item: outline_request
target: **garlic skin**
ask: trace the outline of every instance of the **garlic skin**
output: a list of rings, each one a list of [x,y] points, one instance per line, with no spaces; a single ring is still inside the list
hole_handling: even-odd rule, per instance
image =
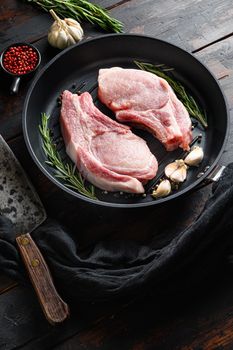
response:
[[[170,194],[171,190],[171,185],[170,181],[166,179],[166,180],[161,181],[157,188],[153,190],[152,195],[152,197],[157,198],[165,197],[166,196]]]
[[[82,40],[83,36],[83,30],[79,23],[75,20],[70,18],[60,19],[53,10],[49,11],[55,20],[55,21],[50,28],[48,34],[48,41],[50,45],[56,48],[63,49],[75,44],[81,40]]]
[[[204,154],[203,149],[201,147],[197,146],[196,145],[186,157],[184,160],[185,163],[190,166],[198,166],[201,162],[203,160]]]
[[[185,160],[180,159],[178,160],[176,160],[176,161],[169,164],[165,167],[165,175],[172,181],[176,183],[181,183],[185,181],[187,176],[187,166],[184,161]]]

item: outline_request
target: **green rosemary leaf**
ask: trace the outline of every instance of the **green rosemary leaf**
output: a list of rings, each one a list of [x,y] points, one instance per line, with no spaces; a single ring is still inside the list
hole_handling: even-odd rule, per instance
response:
[[[110,16],[107,10],[104,9],[98,5],[92,3],[86,0],[26,0],[27,2],[35,4],[43,9],[43,10],[48,11],[52,9],[59,15],[64,18],[73,18],[79,21],[85,20],[91,23],[99,26],[106,31],[110,31],[118,33],[122,32],[123,28],[123,24],[118,20]]]
[[[135,61],[135,63],[140,69],[153,73],[166,80],[172,88],[173,89],[177,96],[182,102],[186,108],[188,112],[194,119],[198,120],[203,127],[206,128],[208,127],[207,120],[206,112],[205,110],[201,110],[194,98],[190,94],[186,92],[185,87],[181,85],[181,83],[176,80],[171,75],[167,75],[165,72],[171,71],[175,69],[173,68],[168,67],[163,64],[159,64],[153,65],[153,64]]]
[[[50,129],[48,128],[48,124],[49,116],[42,112],[41,124],[39,126],[39,130],[43,140],[43,149],[47,158],[46,163],[52,167],[56,170],[56,177],[63,180],[66,186],[74,189],[85,196],[89,198],[97,200],[93,184],[88,187],[85,186],[85,182],[80,173],[77,172],[77,167],[67,163],[63,163],[61,158],[52,139]]]

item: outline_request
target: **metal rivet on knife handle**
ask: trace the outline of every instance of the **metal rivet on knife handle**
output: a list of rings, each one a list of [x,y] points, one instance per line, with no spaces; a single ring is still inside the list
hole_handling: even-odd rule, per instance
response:
[[[23,235],[20,241],[21,244],[24,245],[24,246],[29,244],[30,243],[28,238],[24,236]]]
[[[38,259],[33,259],[31,262],[32,267],[37,267],[40,263]]]

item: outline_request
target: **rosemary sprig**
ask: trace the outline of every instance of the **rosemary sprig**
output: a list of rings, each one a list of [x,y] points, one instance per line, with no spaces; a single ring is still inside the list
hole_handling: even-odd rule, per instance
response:
[[[92,24],[96,24],[106,31],[112,31],[118,33],[122,32],[123,28],[123,24],[118,20],[110,16],[107,10],[104,9],[98,5],[93,4],[86,0],[26,0],[26,1],[37,5],[42,8],[46,11],[53,9],[56,13],[62,17],[67,18],[73,18],[79,21],[86,20]]]
[[[166,72],[169,72],[174,70],[175,69],[171,68],[168,67],[163,64],[154,65],[152,64],[135,61],[135,64],[141,69],[153,73],[166,80],[175,92],[186,108],[189,114],[194,118],[199,121],[204,128],[208,128],[206,112],[201,110],[199,106],[197,104],[195,100],[185,89],[183,85],[172,77],[171,75],[166,74]]]
[[[76,165],[72,166],[67,163],[64,164],[56,148],[56,146],[53,142],[50,129],[48,127],[48,123],[49,117],[44,113],[42,113],[41,125],[39,125],[39,130],[43,139],[43,149],[48,159],[46,162],[48,164],[57,170],[56,177],[62,179],[67,187],[74,189],[88,198],[97,200],[94,191],[94,186],[85,187],[85,183],[80,173],[76,172]]]

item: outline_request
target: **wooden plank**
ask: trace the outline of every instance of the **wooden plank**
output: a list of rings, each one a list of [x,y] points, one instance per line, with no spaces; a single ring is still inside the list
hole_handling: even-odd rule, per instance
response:
[[[121,20],[125,23],[125,32],[129,32],[142,33],[158,37],[162,39],[168,40],[189,50],[195,50],[220,38],[230,34],[231,22],[233,11],[231,4],[231,0],[204,0],[196,2],[195,0],[187,0],[186,2],[171,0],[165,2],[161,0],[155,2],[152,0],[146,0],[143,5],[143,11],[140,0],[125,1],[108,1],[104,0],[97,3],[102,6],[112,8],[110,13]],[[1,24],[1,31],[5,33],[4,38],[1,43],[2,48],[14,41],[34,41],[41,37],[46,35],[52,20],[48,14],[30,4],[24,2],[13,0],[3,1],[0,8],[3,20]]]
[[[55,347],[56,350],[87,349],[97,350],[98,349],[105,350],[109,349],[114,350],[120,349],[125,350],[150,350],[154,349],[165,350],[189,350],[200,349],[205,350],[220,349],[232,349],[233,341],[233,286],[229,279],[231,279],[231,272],[224,280],[218,274],[211,280],[197,289],[186,293],[181,291],[179,295],[157,296],[153,298],[153,295],[147,296],[130,305],[120,312],[115,313],[112,317],[100,320],[93,327],[83,330],[63,343]]]
[[[97,0],[90,0],[91,3],[100,5],[101,6],[105,8],[110,9],[114,7],[119,6],[117,5],[123,1],[117,0],[99,0],[101,1]],[[130,0],[125,0],[128,1]]]
[[[148,0],[144,1],[142,11],[141,0],[123,1],[113,1],[101,0],[97,3],[102,6],[112,8],[111,14],[125,23],[125,32],[129,32],[143,33],[168,40],[189,50],[195,50],[220,38],[230,34],[231,28],[231,20],[233,13],[231,0],[201,0],[203,1],[188,0],[184,2],[174,0],[164,1],[160,0],[158,1]],[[47,31],[53,20],[45,13],[30,4],[14,0],[2,2],[1,7],[2,17],[4,20],[0,30],[5,33],[3,46],[15,41],[28,40],[33,41],[47,34]]]
[[[154,296],[152,292],[145,291],[145,295],[141,295],[136,300],[125,302],[119,301],[112,304],[105,303],[99,305],[79,303],[71,309],[73,316],[69,321],[58,327],[53,327],[45,322],[42,313],[31,289],[18,287],[0,297],[0,348],[7,350],[13,349],[36,350],[54,348],[58,350],[85,349],[118,350],[119,348],[123,350],[133,349],[148,350],[156,348],[162,350],[181,349],[185,350],[197,348],[201,345],[203,350],[214,350],[214,345],[221,344],[227,349],[233,344],[233,283],[231,277],[232,272],[224,268],[224,277],[221,270],[218,271],[197,288],[185,290],[172,295],[158,295]]]
[[[4,37],[1,38],[0,44],[2,48],[9,45],[13,42],[17,42],[24,41],[30,42],[35,41],[42,37],[46,36],[49,28],[54,21],[50,15],[40,8],[31,4],[26,1],[10,0],[3,0],[0,5],[1,27],[1,32],[4,33]],[[113,0],[99,0],[98,5],[105,7],[111,7],[115,5],[119,1]],[[97,3],[96,1],[92,1],[92,3]]]
[[[197,53],[195,55],[200,61],[204,63],[219,81],[222,88],[225,94],[230,108],[233,108],[233,48],[233,36],[228,38],[208,47]]]
[[[44,35],[50,24],[52,24],[52,21],[47,14],[37,9],[30,4],[23,1],[11,0],[1,1],[0,9],[1,17],[1,33],[5,33],[1,38],[1,49],[4,47],[9,45],[13,42],[27,41],[31,41],[35,40]]]
[[[210,70],[219,81],[221,87],[224,93],[230,110],[230,128],[228,140],[226,147],[220,162],[224,165],[228,164],[231,160],[233,155],[233,127],[232,129],[233,121],[233,58],[233,36],[232,36],[213,45],[195,54],[195,56],[203,62]]]
[[[34,293],[27,289],[18,287],[13,290],[0,296],[0,310],[1,308],[0,321],[1,326],[0,333],[0,348],[5,350],[12,349],[16,347],[38,335],[38,329],[40,329],[41,334],[50,330],[52,331],[53,327],[48,324],[46,320],[45,320]]]
[[[232,23],[233,9],[231,0],[187,0],[183,1],[171,0],[163,1],[165,0],[147,0],[143,1],[143,6],[141,0],[132,0],[121,5],[111,10],[111,14],[122,20],[125,25],[125,32],[144,34],[154,36],[154,37],[169,41],[190,51],[195,50],[216,40],[232,33]]]
[[[20,347],[36,350],[36,349],[41,350],[51,349],[53,345],[63,341],[65,338],[70,337],[78,332],[82,329],[89,327],[105,315],[109,315],[114,307],[101,307],[91,304],[79,303],[71,309],[71,318],[62,324],[56,327],[50,325],[45,319],[35,295],[32,289],[18,286],[7,293],[2,294],[0,297],[0,349],[8,350],[22,348]]]
[[[11,291],[0,296],[0,307],[1,311],[0,316],[0,324],[2,324],[0,331],[0,349],[12,349],[21,343],[20,338],[24,339],[24,335],[30,325],[33,330],[34,327],[34,333],[32,330],[32,337],[35,332],[36,328],[41,324],[42,329],[44,325],[47,326],[45,322],[43,324],[43,316],[37,303],[34,295],[30,293],[25,289],[17,287]],[[34,321],[31,323],[32,319]]]

